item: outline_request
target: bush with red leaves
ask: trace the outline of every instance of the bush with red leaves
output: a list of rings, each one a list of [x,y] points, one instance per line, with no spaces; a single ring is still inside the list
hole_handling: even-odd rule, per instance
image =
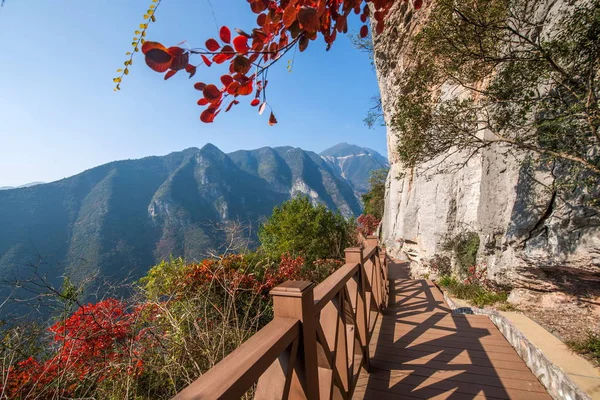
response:
[[[357,229],[362,235],[366,237],[366,236],[375,234],[381,221],[374,216],[370,214],[363,214],[358,217],[357,221],[358,225]]]

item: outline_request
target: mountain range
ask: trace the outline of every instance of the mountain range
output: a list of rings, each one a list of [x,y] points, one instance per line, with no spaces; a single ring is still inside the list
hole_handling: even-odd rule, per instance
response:
[[[46,183],[44,182],[39,181],[35,182],[32,182],[18,186],[0,186],[0,190],[6,190],[19,188],[23,188],[37,185]]]
[[[0,277],[5,280],[22,279],[32,272],[27,265],[38,265],[54,284],[59,284],[65,274],[78,282],[95,274],[110,281],[142,276],[154,263],[171,256],[184,256],[187,260],[202,259],[210,249],[219,250],[226,241],[227,228],[238,222],[251,228],[249,232],[255,232],[261,220],[271,214],[273,207],[296,195],[305,195],[348,217],[359,215],[361,211],[360,195],[368,186],[369,171],[387,166],[387,160],[375,151],[346,144],[338,145],[319,154],[292,147],[263,148],[249,151],[242,150],[226,154],[213,145],[208,144],[200,149],[192,148],[164,156],[112,162],[55,182],[0,191]],[[255,234],[249,233],[250,240],[257,238]]]

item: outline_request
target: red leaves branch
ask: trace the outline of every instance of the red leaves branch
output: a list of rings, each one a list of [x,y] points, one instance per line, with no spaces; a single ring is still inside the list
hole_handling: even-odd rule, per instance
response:
[[[213,64],[222,64],[229,61],[229,73],[221,77],[222,86],[209,85],[209,91],[203,85],[203,96],[197,103],[206,108],[201,115],[202,122],[211,123],[221,111],[225,98],[229,101],[226,112],[239,103],[238,97],[254,94],[254,99],[249,102],[253,106],[261,105],[261,114],[266,104],[266,73],[267,69],[297,44],[300,51],[306,50],[310,42],[316,40],[319,35],[323,37],[328,50],[336,39],[338,33],[347,33],[348,29],[347,23],[348,17],[351,13],[359,15],[363,25],[360,30],[360,36],[367,37],[369,29],[366,23],[369,17],[373,18],[376,34],[383,33],[385,20],[393,6],[403,0],[248,0],[252,11],[257,14],[257,26],[249,33],[236,29],[238,35],[232,38],[232,31],[224,25],[219,31],[218,40],[214,38],[207,39],[204,49],[185,49],[178,47],[166,47],[156,42],[146,42],[142,49],[148,66],[155,71],[162,73],[166,71],[165,80],[171,77],[184,68],[192,78],[197,68],[189,63],[190,55],[200,55],[204,64],[209,67]],[[413,5],[416,10],[421,7],[423,0],[413,0]],[[272,112],[269,119],[270,126],[278,123]],[[255,71],[249,76],[254,67]]]

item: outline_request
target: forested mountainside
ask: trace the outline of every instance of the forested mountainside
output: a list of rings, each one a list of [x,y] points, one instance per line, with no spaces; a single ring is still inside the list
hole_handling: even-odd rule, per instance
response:
[[[210,250],[218,250],[224,244],[226,227],[238,222],[250,227],[250,237],[254,238],[260,220],[271,213],[273,207],[296,195],[307,195],[315,202],[320,202],[348,217],[360,214],[361,205],[350,183],[316,153],[292,147],[267,148],[226,154],[208,143],[202,149],[192,148],[164,156],[113,162],[55,182],[0,192],[0,275],[4,281],[29,276],[32,271],[30,265],[41,264],[38,269],[58,285],[64,274],[78,280],[96,275],[102,279],[117,282],[125,278],[137,278],[158,261],[173,256],[183,256],[188,260],[200,259]]]

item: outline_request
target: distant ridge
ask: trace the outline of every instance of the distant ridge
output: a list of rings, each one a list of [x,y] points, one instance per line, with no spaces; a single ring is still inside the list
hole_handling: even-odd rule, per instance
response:
[[[307,195],[316,203],[322,203],[346,216],[355,216],[361,213],[361,204],[355,193],[356,180],[346,180],[328,160],[313,152],[291,147],[262,148],[255,150],[242,150],[226,154],[210,143],[200,149],[191,148],[164,156],[111,162],[58,181],[0,192],[0,273],[3,277],[27,275],[23,266],[37,260],[38,255],[44,256],[48,266],[44,272],[58,284],[65,273],[77,280],[97,274],[103,279],[116,282],[126,277],[135,279],[145,274],[150,266],[170,256],[182,256],[189,260],[202,259],[211,248],[217,251],[225,242],[225,233],[219,228],[238,221],[251,225],[255,233],[262,218],[271,214],[273,207],[296,195]],[[370,160],[373,156],[356,159]]]
[[[6,190],[13,189],[24,188],[43,184],[46,182],[39,182],[35,181],[37,182],[31,182],[23,185],[17,186],[0,186],[0,190]]]

